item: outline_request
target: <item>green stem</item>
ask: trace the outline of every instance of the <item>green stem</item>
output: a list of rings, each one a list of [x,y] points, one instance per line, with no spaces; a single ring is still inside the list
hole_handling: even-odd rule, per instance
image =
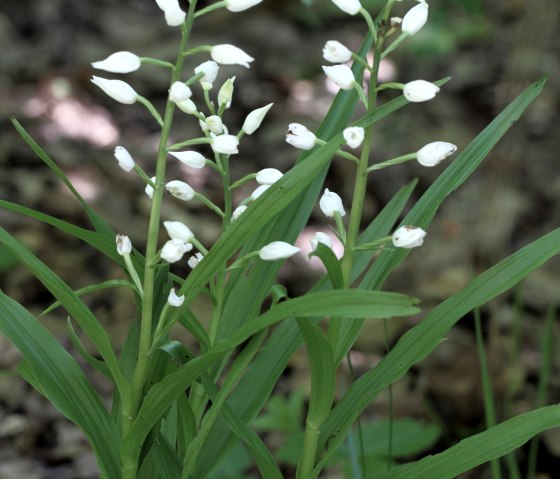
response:
[[[404,155],[400,156],[382,163],[375,164],[370,166],[367,170],[368,173],[372,171],[378,170],[394,165],[415,159],[418,157],[417,153],[411,153]]]
[[[306,421],[305,433],[304,434],[303,451],[300,463],[298,467],[298,474],[296,475],[296,479],[306,479],[306,475],[309,471],[313,471],[315,464],[319,434],[319,428],[314,424]]]
[[[150,64],[163,67],[168,68],[172,70],[175,66],[171,63],[157,59],[152,58],[148,57],[141,57],[140,59],[141,63]]]
[[[137,97],[137,101],[143,104],[148,110],[151,114],[156,120],[158,122],[159,126],[163,128],[163,120],[160,115],[155,108],[151,102],[145,98],[139,95]]]
[[[212,139],[208,138],[204,138],[200,137],[202,138],[197,138],[189,140],[184,141],[167,147],[165,151],[175,151],[187,146],[191,146],[203,144],[210,144]]]

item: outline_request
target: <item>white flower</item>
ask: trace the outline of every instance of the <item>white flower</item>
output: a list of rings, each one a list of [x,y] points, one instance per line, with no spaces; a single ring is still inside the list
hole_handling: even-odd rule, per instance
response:
[[[423,80],[415,80],[404,85],[403,92],[406,99],[411,102],[420,102],[427,101],[434,98],[441,89],[434,84]]]
[[[225,134],[223,135],[212,135],[212,140],[210,145],[215,153],[232,154],[238,153],[239,140],[236,136],[232,135]]]
[[[132,248],[131,242],[128,236],[117,234],[116,237],[116,245],[118,254],[122,256],[131,254]]]
[[[169,26],[178,26],[182,24],[185,20],[186,14],[179,6],[178,0],[155,0],[160,9],[164,11],[166,21]]]
[[[183,242],[181,239],[174,238],[167,241],[162,248],[160,253],[160,257],[164,260],[170,263],[174,263],[180,260],[186,252],[190,251],[193,248],[192,244]]]
[[[199,120],[200,126],[203,132],[211,131],[213,133],[218,134],[222,133],[224,129],[223,125],[222,120],[218,115],[213,115],[208,117],[204,120]]]
[[[189,243],[194,237],[194,235],[190,229],[184,224],[178,221],[164,221],[164,225],[170,238],[175,239],[179,239],[185,243]]]
[[[170,194],[179,199],[185,201],[189,201],[193,199],[195,195],[195,192],[193,188],[185,182],[177,180],[172,180],[166,184],[166,188]]]
[[[364,128],[360,127],[349,127],[343,130],[343,136],[346,142],[349,147],[354,149],[359,147],[362,143],[364,139],[364,135],[365,133]]]
[[[233,211],[232,216],[232,221],[234,221],[239,218],[244,211],[246,211],[247,207],[246,205],[243,205],[238,207]]]
[[[225,0],[225,5],[226,9],[232,12],[238,12],[246,10],[262,2],[262,0]]]
[[[128,84],[120,80],[112,80],[94,76],[92,76],[91,81],[93,83],[103,90],[108,96],[121,103],[126,104],[132,104],[136,102],[138,95],[134,89]]]
[[[451,155],[457,150],[457,146],[451,143],[441,141],[437,141],[428,144],[421,148],[417,153],[417,161],[423,166],[432,167],[440,163],[442,160]]]
[[[260,126],[269,109],[272,107],[273,103],[271,103],[265,106],[254,110],[248,114],[246,118],[242,127],[242,130],[245,134],[250,135],[256,131]]]
[[[114,155],[118,162],[120,168],[127,172],[131,171],[135,167],[135,163],[132,157],[126,148],[120,146],[116,146],[114,151]]]
[[[241,49],[231,44],[221,44],[213,46],[210,53],[213,60],[219,64],[228,65],[239,64],[249,69],[249,63],[253,61],[254,59]]]
[[[428,18],[428,11],[429,5],[423,0],[419,0],[421,2],[409,10],[403,18],[402,21],[401,28],[403,32],[411,36],[417,33],[425,24]]]
[[[340,9],[346,13],[353,15],[357,14],[360,10],[362,8],[361,4],[359,0],[332,0],[333,3]]]
[[[183,303],[185,299],[185,295],[177,296],[175,292],[175,288],[171,288],[167,301],[170,306],[175,307],[180,307]]]
[[[321,243],[325,245],[332,250],[333,246],[333,241],[330,235],[327,234],[323,232],[316,232],[310,241],[311,245],[312,251],[315,251],[317,248],[319,243]]]
[[[255,200],[261,196],[266,190],[270,188],[270,185],[269,185],[263,184],[265,185],[261,185],[254,190],[250,196],[250,199],[254,201]]]
[[[175,103],[179,103],[188,99],[192,96],[192,90],[185,83],[180,81],[175,81],[171,86],[169,90],[169,99]]]
[[[334,192],[329,191],[329,189],[325,189],[324,193],[321,198],[319,204],[320,208],[324,214],[328,217],[334,217],[336,212],[342,217],[346,215],[340,196]]]
[[[324,66],[322,67],[325,73],[329,79],[339,86],[342,90],[351,90],[354,86],[355,82],[355,78],[353,72],[348,66],[344,65],[336,65],[332,66]]]
[[[404,248],[408,249],[421,246],[426,235],[425,231],[417,226],[407,225],[399,228],[393,233],[392,238],[393,245],[396,247]]]
[[[179,109],[188,114],[192,114],[196,112],[197,108],[195,104],[192,100],[188,99],[186,100],[180,101],[176,103],[176,105]]]
[[[292,123],[288,126],[288,130],[286,134],[286,142],[297,148],[308,150],[312,149],[314,147],[316,138],[315,134],[310,131],[303,125],[296,123]]]
[[[141,59],[136,55],[127,51],[120,51],[115,53],[114,53],[105,59],[101,61],[91,63],[93,68],[115,73],[129,73],[138,70],[141,65]]]
[[[266,168],[259,171],[256,176],[256,182],[261,185],[271,185],[282,178],[283,174],[282,172],[274,168]]]
[[[234,82],[236,77],[234,77],[227,79],[219,90],[217,98],[218,104],[220,107],[224,104],[226,109],[230,107],[231,105],[234,88]]]
[[[190,167],[194,168],[199,169],[204,167],[206,163],[205,157],[201,154],[195,151],[184,151],[180,152],[168,152],[173,156],[184,164]]]
[[[189,266],[193,269],[201,262],[204,257],[201,252],[197,252],[196,254],[191,256],[187,262]]]
[[[352,53],[348,48],[341,43],[337,41],[333,40],[328,40],[323,49],[323,58],[328,61],[332,63],[344,63],[350,60]]]
[[[149,184],[147,184],[145,188],[145,193],[151,200],[153,197],[154,188]],[[156,177],[152,177],[151,179],[152,183],[155,183],[156,179]]]
[[[208,90],[212,88],[212,85],[216,78],[218,74],[219,66],[215,61],[209,60],[197,66],[194,70],[194,73],[197,74],[204,73],[204,76],[199,80],[204,90]]]
[[[259,252],[259,257],[263,260],[268,261],[272,261],[289,258],[300,251],[300,248],[294,246],[288,243],[281,241],[275,241],[261,248]]]

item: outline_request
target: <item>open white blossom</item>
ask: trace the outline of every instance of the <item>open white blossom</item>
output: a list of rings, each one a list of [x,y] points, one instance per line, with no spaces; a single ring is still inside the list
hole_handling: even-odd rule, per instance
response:
[[[127,104],[132,104],[137,101],[138,95],[132,87],[124,81],[107,79],[95,76],[92,75],[91,82],[100,88],[109,96],[120,103]]]
[[[114,151],[114,155],[118,162],[119,167],[125,171],[129,172],[134,169],[135,163],[132,157],[126,148],[120,146],[116,146]]]
[[[343,130],[343,137],[349,147],[354,149],[359,147],[362,143],[364,139],[365,132],[364,128],[360,127],[348,127]]]
[[[208,90],[212,88],[212,85],[216,78],[219,70],[219,65],[215,61],[209,60],[197,66],[194,70],[195,74],[203,73],[205,75],[199,80],[204,90]]]
[[[141,65],[141,61],[138,56],[128,51],[120,51],[112,54],[104,60],[91,63],[93,68],[102,70],[113,73],[129,73],[138,70]]]
[[[167,301],[170,306],[175,307],[180,307],[183,303],[185,299],[185,295],[178,296],[175,292],[175,288],[171,288]]]
[[[186,243],[180,239],[172,238],[165,243],[161,250],[160,255],[161,258],[169,263],[174,263],[180,260],[186,252],[190,251],[193,247],[191,243]]]
[[[328,40],[323,49],[323,58],[332,63],[344,63],[350,60],[352,53],[348,48],[341,43],[335,40]]]
[[[288,130],[286,134],[286,142],[299,149],[309,150],[313,148],[315,144],[316,137],[314,133],[307,129],[304,125],[296,123],[292,123],[288,126]]]
[[[336,213],[342,217],[346,215],[342,202],[342,200],[339,195],[333,192],[326,188],[319,202],[320,208],[324,214],[328,217],[334,217]]]
[[[259,257],[263,260],[268,261],[272,261],[289,258],[300,251],[300,248],[294,246],[288,243],[281,241],[275,241],[261,248],[259,252]]]
[[[212,47],[210,53],[213,60],[219,64],[230,65],[238,64],[248,68],[250,62],[254,61],[254,59],[241,49],[231,44],[220,44]]]
[[[217,153],[227,154],[229,155],[238,153],[239,139],[234,135],[224,134],[222,135],[213,135],[212,140],[210,144],[214,152]]]
[[[402,248],[409,249],[421,246],[427,233],[421,228],[416,226],[409,225],[398,228],[393,234],[392,237],[393,246]]]

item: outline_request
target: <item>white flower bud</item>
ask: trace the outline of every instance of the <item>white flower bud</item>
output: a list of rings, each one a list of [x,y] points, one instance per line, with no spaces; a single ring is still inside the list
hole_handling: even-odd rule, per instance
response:
[[[215,61],[209,60],[197,66],[194,70],[195,74],[205,73],[204,75],[199,81],[202,83],[206,83],[211,85],[215,80],[218,74],[219,66]]]
[[[93,68],[115,73],[129,73],[138,70],[141,65],[141,59],[136,55],[127,51],[120,51],[115,53],[114,53],[105,59],[101,61],[91,63]]]
[[[170,26],[180,26],[184,21],[187,13],[177,6],[176,8],[171,8],[164,11],[166,23]]]
[[[270,188],[270,185],[261,185],[255,189],[250,196],[250,199],[254,201],[255,200],[259,198],[266,190]]]
[[[256,182],[261,185],[271,185],[282,178],[283,174],[282,172],[274,168],[266,168],[259,171],[256,176]]]
[[[188,114],[194,114],[197,110],[197,108],[195,104],[192,100],[188,99],[182,101],[176,102],[176,106],[182,111]]]
[[[114,151],[114,155],[118,162],[120,168],[127,172],[129,172],[134,168],[135,164],[134,160],[130,154],[127,149],[121,146],[116,146]]]
[[[215,153],[232,154],[238,153],[239,140],[236,136],[232,135],[225,134],[223,135],[212,135],[212,140],[210,145]]]
[[[178,261],[182,258],[184,254],[192,249],[192,244],[183,242],[182,240],[175,238],[167,241],[162,248],[160,253],[160,257],[165,261],[169,263],[174,263]]]
[[[195,192],[193,188],[185,182],[177,180],[172,180],[166,184],[166,188],[170,194],[179,199],[185,201],[189,201],[193,199],[195,195]]]
[[[177,296],[175,292],[175,288],[171,288],[167,301],[170,306],[175,307],[180,307],[183,303],[185,299],[185,295]]]
[[[245,134],[250,135],[256,131],[260,126],[264,118],[271,107],[272,107],[273,103],[267,105],[258,109],[254,110],[248,114],[246,118],[242,127],[242,130]]]
[[[241,49],[231,44],[222,44],[213,46],[210,53],[213,60],[219,64],[230,65],[238,64],[248,68],[250,62],[254,61],[254,59]]]
[[[339,195],[326,189],[325,189],[324,193],[321,198],[319,204],[320,208],[324,214],[328,217],[334,217],[337,212],[342,218],[346,213],[343,206],[342,201]]]
[[[363,143],[365,133],[364,128],[360,127],[349,127],[343,130],[343,138],[345,139],[346,143],[349,147],[354,149],[359,147]]]
[[[225,105],[226,109],[230,107],[231,105],[234,88],[234,83],[236,76],[230,78],[224,82],[218,93],[217,100],[219,106]]]
[[[457,150],[457,146],[451,143],[441,141],[437,141],[428,144],[421,148],[417,153],[417,161],[423,166],[432,167],[438,164],[447,157],[453,154]]]
[[[434,84],[423,80],[415,80],[404,85],[403,92],[406,99],[411,102],[422,102],[427,101],[434,98],[440,90],[440,88]]]
[[[225,5],[226,9],[232,12],[238,12],[246,10],[262,2],[262,0],[225,0]]]
[[[194,238],[194,234],[192,232],[185,224],[178,221],[164,221],[164,225],[170,238],[174,239],[178,239],[184,242],[184,243],[188,243]]]
[[[345,90],[351,90],[354,86],[355,82],[355,78],[353,72],[348,66],[344,65],[335,65],[333,66],[324,66],[322,67],[327,77],[342,89]]]
[[[201,262],[204,257],[201,252],[197,252],[196,254],[191,256],[187,262],[189,266],[193,269]]]
[[[348,48],[341,43],[337,41],[333,40],[328,40],[323,49],[323,58],[328,61],[332,63],[344,63],[350,60],[352,53]]]
[[[151,199],[153,198],[154,188],[149,184],[147,184],[145,188],[145,192],[147,196]],[[152,177],[151,180],[154,184],[156,180],[156,177]]]
[[[288,128],[286,135],[286,142],[297,148],[306,150],[310,150],[314,147],[316,138],[315,134],[310,131],[303,125],[296,123],[291,123]]]
[[[357,14],[360,10],[362,6],[359,0],[331,0],[335,5],[344,12],[353,15]]]
[[[213,115],[206,118],[204,121],[199,119],[199,123],[203,132],[210,131],[215,134],[221,134],[224,130],[222,120],[218,115]]]
[[[392,242],[395,247],[410,249],[412,248],[421,246],[426,235],[425,231],[417,226],[407,225],[399,228],[393,233],[392,238]]]
[[[117,234],[116,237],[116,245],[118,254],[122,256],[131,254],[132,248],[131,242],[128,236]]]
[[[262,260],[267,261],[272,261],[289,258],[300,251],[300,248],[294,246],[288,243],[281,241],[275,241],[261,248],[259,252],[259,256]]]
[[[425,24],[428,18],[428,11],[429,5],[423,0],[419,0],[420,3],[409,10],[403,18],[402,21],[401,28],[403,33],[406,33],[411,36],[417,33]]]
[[[319,243],[321,243],[325,245],[332,250],[333,246],[333,241],[330,235],[327,234],[323,232],[316,232],[310,241],[311,245],[312,251],[315,251],[317,248]]]
[[[193,168],[199,169],[204,167],[206,163],[205,157],[201,154],[195,151],[184,151],[180,152],[168,152],[173,156],[181,162],[186,165]]]
[[[241,215],[242,213],[246,211],[247,207],[246,205],[243,205],[238,207],[233,211],[232,216],[232,221],[234,221],[238,219]]]
[[[189,99],[192,95],[192,90],[185,83],[180,81],[175,81],[171,86],[169,90],[169,99],[175,103],[181,102]]]
[[[121,103],[126,104],[132,104],[136,102],[138,95],[134,89],[128,84],[120,80],[112,80],[94,76],[92,76],[91,81],[93,83],[103,90],[108,96]]]

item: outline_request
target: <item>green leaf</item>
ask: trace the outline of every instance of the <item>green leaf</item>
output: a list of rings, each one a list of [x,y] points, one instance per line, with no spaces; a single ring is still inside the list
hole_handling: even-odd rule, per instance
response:
[[[330,279],[333,289],[343,289],[343,276],[339,261],[331,248],[322,243],[318,243],[316,250],[310,253],[309,257],[317,256],[322,262]]]
[[[560,406],[554,405],[534,410],[515,417],[474,436],[463,440],[454,446],[439,454],[428,456],[414,463],[403,465],[392,470],[370,476],[370,479],[422,479],[433,477],[440,479],[452,479],[469,470],[481,464],[502,456],[524,444],[535,435],[545,430],[560,426]]]
[[[32,384],[40,383],[40,390],[59,411],[77,425],[87,437],[96,455],[98,463],[103,473],[109,477],[120,477],[119,444],[119,431],[104,407],[99,397],[75,361],[60,345],[44,326],[22,306],[0,291],[0,332],[9,338],[22,353],[27,361],[25,368],[27,378],[32,377]]]
[[[72,322],[70,316],[67,319],[67,331],[70,339],[73,345],[80,355],[85,359],[87,363],[106,377],[106,378],[111,379],[111,374],[109,369],[105,363],[95,358],[88,353],[85,347],[78,336],[73,327]]]

